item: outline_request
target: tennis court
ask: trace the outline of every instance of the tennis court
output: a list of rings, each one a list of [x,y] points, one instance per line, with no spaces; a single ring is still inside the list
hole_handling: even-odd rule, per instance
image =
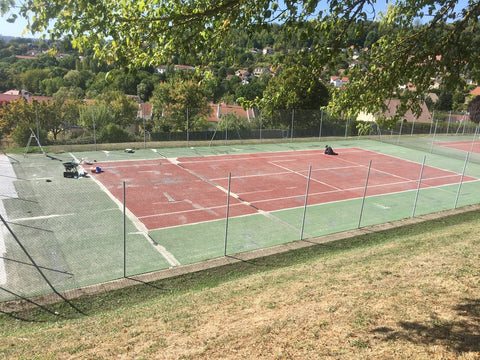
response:
[[[366,196],[388,194],[417,189],[422,164],[358,148],[338,149],[340,156],[327,156],[320,150],[310,150],[253,154],[210,156],[138,161],[98,162],[103,172],[94,176],[121,202],[123,196],[122,180],[126,182],[126,203],[129,210],[150,230],[221,219],[225,217],[229,184],[229,174],[231,175],[229,207],[229,216],[233,217],[300,207],[304,205],[310,165],[311,175],[308,199],[308,205],[355,199],[363,196],[367,174],[369,183]],[[428,166],[423,169],[421,184],[422,189],[456,183],[460,181],[461,174]],[[467,182],[477,179],[466,176],[462,181]]]
[[[436,142],[436,145],[458,150],[480,154],[480,143],[477,141],[448,141],[446,142]]]
[[[110,151],[63,153],[48,157],[40,154],[16,157],[9,164],[9,173],[2,172],[0,177],[8,180],[8,187],[2,186],[0,210],[16,236],[57,290],[72,289],[132,275],[144,273],[300,240],[439,211],[480,202],[479,180],[480,165],[439,155],[370,140],[348,140],[330,143],[340,155],[330,156],[323,154],[324,143],[316,142],[157,149],[138,149],[133,153]],[[1,279],[0,300],[16,298],[15,294],[30,296],[52,292],[13,237],[3,225],[0,230]],[[104,171],[92,174],[87,165],[88,176],[75,179],[63,177],[63,162],[86,158]]]

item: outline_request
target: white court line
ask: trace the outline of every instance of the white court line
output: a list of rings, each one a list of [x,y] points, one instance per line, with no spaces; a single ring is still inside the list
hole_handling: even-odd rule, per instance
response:
[[[142,222],[126,207],[126,215],[132,222],[139,232],[141,232],[145,238],[167,261],[172,266],[177,266],[181,264],[175,257],[162,246],[155,242],[151,238],[148,234],[148,230]],[[92,176],[93,181],[103,190],[118,207],[123,212],[123,205],[118,199],[114,197],[111,193],[99,180]],[[73,159],[78,162],[78,160],[71,152],[70,154]]]
[[[14,183],[17,179],[15,172],[7,156],[0,154],[0,175],[0,187],[1,191],[0,196],[0,213],[5,220],[8,221],[5,207],[2,200],[18,198],[18,195],[15,188]],[[7,280],[7,277],[5,265],[3,257],[6,252],[6,238],[9,233],[5,226],[0,226],[0,285],[6,284]]]

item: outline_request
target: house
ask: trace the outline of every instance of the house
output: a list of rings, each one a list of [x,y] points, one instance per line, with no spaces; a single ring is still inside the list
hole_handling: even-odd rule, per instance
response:
[[[153,105],[149,103],[138,103],[137,117],[138,119],[147,120],[151,120],[153,115]]]
[[[410,82],[408,84],[404,85],[400,85],[398,88],[401,90],[416,91],[416,87]]]
[[[340,87],[345,85],[348,84],[349,80],[347,77],[331,76],[330,79],[330,84],[331,84],[335,87]]]
[[[263,50],[263,54],[266,55],[271,55],[275,53],[274,49],[270,47],[264,47]]]
[[[0,102],[3,103],[8,103],[17,99],[22,96],[26,99],[29,104],[35,100],[39,102],[46,102],[51,101],[54,99],[52,97],[42,96],[37,96],[31,95],[28,91],[22,90],[10,90],[0,94]]]
[[[270,70],[264,67],[258,67],[254,69],[253,74],[256,77],[258,77],[264,74],[270,73]]]
[[[470,94],[471,95],[475,96],[480,95],[480,87],[477,87],[471,91]]]
[[[195,71],[195,67],[194,66],[182,65],[174,65],[173,68],[174,71]],[[166,73],[167,69],[167,65],[160,65],[162,66],[158,66],[155,70],[155,72],[161,74]]]
[[[403,119],[408,122],[412,122],[432,123],[432,117],[429,110],[425,103],[421,103],[421,115],[417,118],[410,109],[408,110],[404,116]],[[397,106],[401,104],[399,99],[390,99],[385,101],[385,103],[387,106],[387,110],[382,114],[387,118],[395,117]],[[377,120],[378,115],[370,114],[361,111],[357,118],[358,121],[372,122]]]
[[[241,78],[250,78],[251,74],[248,70],[244,69],[239,69],[235,71],[235,75]]]
[[[227,115],[232,114],[239,118],[245,118],[251,121],[255,116],[253,109],[249,109],[245,110],[242,106],[238,105],[231,105],[223,103],[218,104],[210,103],[210,111],[207,120],[209,123],[216,127],[218,123],[224,119]]]

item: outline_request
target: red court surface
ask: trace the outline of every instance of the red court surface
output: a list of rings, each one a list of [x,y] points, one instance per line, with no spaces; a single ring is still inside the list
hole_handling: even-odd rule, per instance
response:
[[[126,181],[126,207],[150,230],[226,218],[227,207],[228,178],[231,173],[229,217],[234,217],[262,212],[279,210],[304,206],[309,170],[311,165],[311,178],[309,186],[308,205],[358,198],[363,196],[370,160],[371,168],[368,180],[367,196],[378,195],[417,189],[421,168],[421,164],[357,148],[338,149],[339,156],[324,155],[322,150],[313,150],[237,155],[229,155],[134,161],[104,162],[98,164],[104,172],[94,175],[118,200],[123,201],[123,182]],[[458,183],[462,179],[460,174],[432,167],[424,166],[421,184],[422,188]],[[463,181],[472,181],[477,179],[464,176]]]
[[[477,141],[465,141],[443,142],[437,142],[434,144],[441,146],[473,153],[480,153],[480,140],[475,140]]]

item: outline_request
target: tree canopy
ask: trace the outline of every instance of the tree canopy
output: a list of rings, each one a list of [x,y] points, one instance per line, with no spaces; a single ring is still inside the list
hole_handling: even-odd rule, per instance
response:
[[[361,65],[346,70],[350,81],[348,87],[332,95],[330,109],[351,116],[361,111],[376,112],[385,106],[384,100],[393,96],[401,85],[411,83],[414,89],[403,96],[400,111],[410,108],[415,110],[436,77],[442,76],[445,84],[454,83],[466,73],[479,77],[477,46],[473,36],[478,30],[480,3],[476,0],[428,0],[418,1],[400,0],[390,3],[384,13],[378,13],[379,2],[372,0],[304,0],[300,1],[288,0],[112,0],[108,1],[92,0],[55,0],[26,0],[17,6],[15,0],[0,0],[0,12],[12,21],[19,15],[28,19],[28,29],[34,33],[46,32],[54,39],[66,37],[75,48],[94,51],[98,58],[129,69],[137,69],[169,61],[174,57],[180,57],[198,65],[208,63],[219,49],[234,54],[235,48],[232,43],[232,33],[238,29],[245,29],[248,33],[267,31],[276,23],[285,25],[285,44],[292,40],[291,36],[306,46],[292,54],[285,49],[286,55],[302,64],[318,69],[327,69],[344,49],[357,44],[351,38],[364,38],[368,35],[364,20],[375,20],[380,30],[375,37],[369,36],[369,50],[362,53]]]

